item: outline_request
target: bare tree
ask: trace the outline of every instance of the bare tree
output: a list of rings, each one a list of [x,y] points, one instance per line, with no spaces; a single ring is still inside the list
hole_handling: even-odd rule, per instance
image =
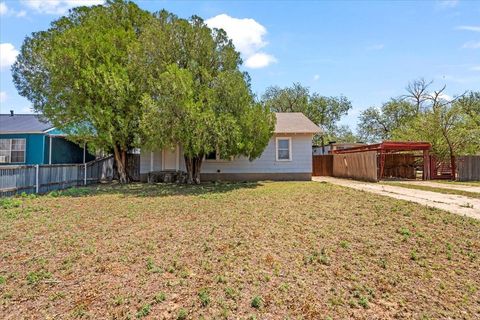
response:
[[[401,96],[400,98],[411,101],[415,105],[416,109],[416,113],[420,112],[425,101],[429,100],[429,94],[428,90],[430,86],[433,82],[433,80],[428,82],[423,78],[420,78],[409,83],[406,88],[407,94]]]

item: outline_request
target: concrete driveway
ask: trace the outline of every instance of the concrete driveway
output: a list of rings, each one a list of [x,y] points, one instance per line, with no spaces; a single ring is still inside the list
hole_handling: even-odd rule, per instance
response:
[[[312,181],[322,181],[342,186],[364,191],[386,196],[398,199],[405,200],[440,209],[451,212],[456,214],[463,215],[474,218],[480,219],[480,199],[477,199],[459,195],[445,194],[435,192],[411,189],[395,186],[384,185],[376,183],[363,182],[354,180],[343,179],[331,177],[313,177]]]

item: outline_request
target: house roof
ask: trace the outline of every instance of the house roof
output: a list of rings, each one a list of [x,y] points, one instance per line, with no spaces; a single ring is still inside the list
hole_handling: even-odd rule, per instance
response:
[[[316,125],[302,113],[298,112],[293,113],[275,113],[276,117],[275,133],[317,133],[322,130]]]
[[[31,114],[17,114],[13,115],[7,114],[0,114],[0,134],[15,133],[44,133],[49,129],[53,128],[53,125],[47,121],[42,119],[39,115]]]

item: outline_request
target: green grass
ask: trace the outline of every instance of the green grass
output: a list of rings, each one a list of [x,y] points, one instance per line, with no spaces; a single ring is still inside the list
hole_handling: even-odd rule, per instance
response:
[[[381,184],[382,184],[401,187],[411,189],[412,189],[435,192],[439,193],[448,194],[459,195],[473,198],[480,199],[480,193],[460,190],[451,189],[443,188],[433,187],[422,185],[410,184],[406,183],[390,182],[381,182]]]
[[[459,318],[476,319],[480,311],[480,281],[478,275],[480,260],[480,221],[402,201],[323,183],[309,182],[264,182],[260,183],[211,183],[198,186],[154,185],[103,185],[36,197],[19,197],[0,208],[0,316],[7,315],[12,319],[31,318],[54,318],[64,314],[66,318],[167,319],[310,319],[385,318],[420,319],[426,315],[431,319]]]
[[[455,185],[463,185],[472,186],[476,186],[480,187],[480,181],[458,181],[440,180],[435,180],[435,182],[446,184]]]

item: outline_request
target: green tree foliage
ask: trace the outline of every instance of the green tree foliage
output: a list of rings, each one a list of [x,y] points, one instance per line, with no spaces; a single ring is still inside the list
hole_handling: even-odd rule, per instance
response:
[[[31,100],[36,111],[41,112],[57,127],[68,133],[73,140],[89,140],[90,145],[114,154],[121,182],[128,182],[126,152],[134,146],[171,147],[179,143],[182,147],[191,181],[198,182],[202,159],[205,154],[217,149],[223,157],[245,155],[252,159],[260,155],[273,132],[274,120],[272,113],[254,101],[250,88],[248,74],[238,71],[242,60],[223,30],[209,30],[200,17],[192,17],[188,22],[164,11],[152,15],[131,2],[116,0],[101,6],[74,8],[67,16],[54,21],[49,30],[35,33],[24,41],[19,57],[13,68],[14,81],[20,94]]]
[[[113,151],[121,183],[127,182],[126,159],[127,151],[134,145],[140,134],[139,123],[141,112],[140,98],[143,91],[138,84],[138,71],[134,68],[132,56],[138,49],[140,35],[152,19],[152,15],[131,2],[113,1],[103,6],[81,7],[71,10],[68,15],[52,22],[51,27],[46,31],[37,32],[26,38],[21,48],[21,52],[12,68],[14,82],[20,94],[31,101],[35,110],[42,113],[57,127],[68,133],[74,139],[88,138],[92,146],[108,151]]]
[[[144,110],[141,122],[141,127],[144,134],[142,139],[144,144],[151,149],[167,147],[174,148],[177,144],[181,145],[184,154],[189,183],[199,183],[203,155],[217,151],[223,159],[242,155],[253,159],[261,155],[273,132],[275,120],[272,113],[255,101],[250,89],[248,75],[238,70],[241,63],[239,55],[223,30],[210,30],[200,18],[195,16],[188,20],[181,19],[162,10],[142,36],[139,57],[137,64],[142,73],[142,82],[146,91],[141,101]]]
[[[373,108],[367,109],[360,115],[358,129],[363,138],[370,142],[386,140],[423,141],[432,143],[432,150],[436,157],[446,160],[451,160],[453,165],[453,157],[458,155],[473,154],[480,152],[479,106],[480,96],[479,92],[471,92],[452,99],[444,94],[445,86],[439,90],[431,90],[432,82],[427,82],[423,79],[412,81],[406,88],[407,93],[399,98],[394,99],[383,105],[381,109]]]
[[[281,88],[276,86],[268,87],[262,97],[262,101],[266,107],[275,112],[302,112],[313,122],[319,126],[322,130],[315,138],[323,147],[327,140],[336,136],[337,127],[337,123],[352,107],[351,103],[345,96],[331,97],[322,96],[317,93],[310,93],[309,89],[298,83],[294,83],[291,87]]]
[[[463,112],[469,117],[472,123],[472,126],[476,126],[478,130],[480,127],[480,91],[475,92],[471,91],[473,92],[468,92],[457,100],[455,103],[461,110]]]
[[[391,99],[391,100],[383,104],[381,108],[371,107],[361,112],[359,117],[358,130],[361,139],[368,142],[379,142],[393,139],[393,132],[403,127],[417,115],[417,108],[415,104],[401,99]]]
[[[432,151],[438,158],[445,159],[452,159],[450,157],[467,154],[474,154],[479,151],[480,144],[479,131],[474,129],[471,125],[469,117],[463,112],[458,104],[443,100],[441,100],[432,104],[431,108],[424,111],[410,121],[404,126],[394,131],[392,136],[396,140],[419,141],[429,141],[432,145]]]

